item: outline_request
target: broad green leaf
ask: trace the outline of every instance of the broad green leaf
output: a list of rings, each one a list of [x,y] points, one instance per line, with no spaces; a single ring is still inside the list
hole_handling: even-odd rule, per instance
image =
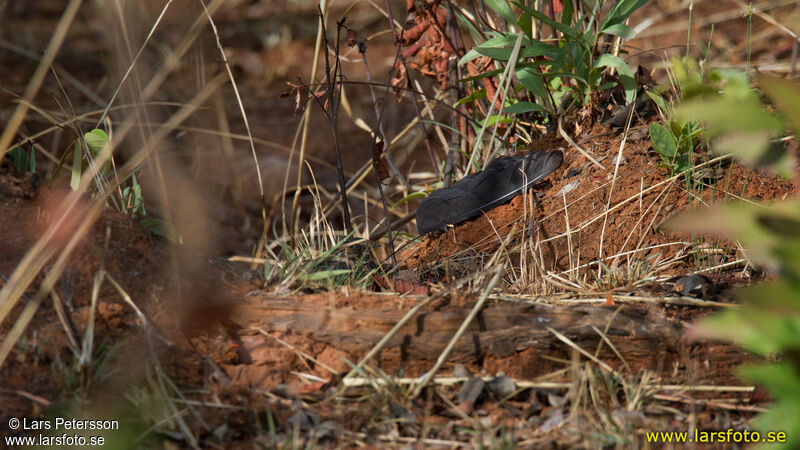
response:
[[[670,120],[668,124],[671,131],[674,136],[679,136],[683,133],[684,125],[679,121],[674,120]]]
[[[787,246],[786,237],[774,232],[770,227],[770,223],[790,220],[800,222],[800,200],[795,199],[785,201],[775,202],[768,207],[742,202],[723,205],[718,205],[696,211],[684,212],[668,220],[664,226],[668,230],[690,232],[714,235],[730,239],[735,239],[742,243],[749,257],[756,263],[766,265],[771,268],[777,268],[779,263],[774,254],[775,250]]]
[[[594,63],[593,69],[604,67],[612,67],[616,69],[626,96],[626,102],[629,103],[634,100],[636,93],[636,83],[634,75],[629,66],[620,58],[611,54],[603,54]]]
[[[516,33],[512,34],[505,34],[497,35],[494,32],[494,36],[475,47],[474,47],[459,60],[458,65],[462,65],[481,56],[481,53],[477,53],[479,48],[496,48],[513,47],[516,41]]]
[[[615,82],[608,82],[606,83],[605,83],[596,87],[597,92],[598,91],[602,91],[605,90],[610,89],[617,85],[617,83]]]
[[[744,99],[735,98],[731,96],[722,95],[714,99],[693,99],[678,106],[675,110],[675,114],[678,118],[691,121],[703,121],[706,125],[706,135],[712,138],[731,132],[747,132],[751,133],[768,132],[775,134],[781,133],[783,123],[776,117],[765,110],[755,94]]]
[[[503,111],[509,114],[518,114],[522,113],[535,111],[536,112],[546,112],[545,108],[535,103],[529,102],[519,102],[506,107],[505,107]]]
[[[677,149],[677,142],[675,136],[664,126],[656,123],[650,124],[650,131],[651,141],[654,148],[659,154],[667,160],[671,160],[675,156]]]
[[[796,132],[800,133],[800,85],[796,82],[791,81],[764,74],[761,74],[758,78],[759,83],[769,97],[786,116]]]
[[[711,147],[714,152],[721,154],[731,154],[739,161],[751,167],[766,168],[774,171],[785,177],[790,178],[793,174],[794,158],[781,144],[772,142],[769,132],[732,132],[714,141]]]
[[[516,24],[517,22],[516,18],[513,13],[510,7],[509,3],[504,0],[485,0],[485,3],[501,17],[505,20],[510,24]]]
[[[516,71],[517,76],[523,86],[537,97],[544,99],[548,99],[549,97],[545,86],[538,74],[540,72],[527,68]]]
[[[509,60],[513,51],[513,48],[499,47],[474,47],[470,52],[474,50],[477,54],[488,57],[494,60],[501,61],[505,62]]]
[[[786,393],[790,392],[800,400],[800,374],[798,374],[796,367],[786,361],[781,363],[755,366],[751,365],[742,367],[740,372],[744,378],[758,383],[762,385],[770,392],[774,394],[781,392]],[[796,421],[797,417],[791,418]],[[800,404],[796,405],[800,408]]]
[[[84,134],[84,139],[88,147],[94,155],[98,154],[108,142],[108,137],[106,133],[101,129],[94,129]]]
[[[636,34],[634,30],[628,26],[620,23],[618,24],[614,24],[603,30],[603,33],[618,36],[624,39],[632,39]]]
[[[530,58],[535,58],[541,56],[545,56],[549,58],[558,58],[563,56],[563,50],[555,46],[542,43],[538,41],[534,41],[520,48],[517,59],[520,60]],[[470,50],[471,53],[474,50],[477,54],[490,57],[495,60],[504,61],[508,61],[513,51],[513,45],[509,47],[488,47],[481,45]],[[461,59],[465,61],[466,55]]]
[[[561,17],[561,24],[567,26],[571,26],[572,22],[572,16],[574,11],[573,0],[563,0],[562,3],[563,7]]]
[[[773,437],[781,440],[774,443],[764,443],[759,446],[751,447],[755,449],[797,449],[800,439],[800,423],[797,419],[800,415],[800,376],[795,365],[790,361],[778,362],[780,363],[757,365],[748,365],[740,368],[738,372],[742,378],[764,387],[776,400],[766,412],[761,413],[755,418],[753,425],[761,434],[762,438],[766,438],[770,432]]]
[[[175,242],[180,242],[181,239],[179,234],[173,224],[160,218],[146,218],[139,221],[141,225],[155,235],[161,236]]]
[[[512,122],[512,119],[504,116],[505,115],[500,116],[496,114],[494,114],[483,120],[477,123],[481,126],[484,126],[484,122],[486,122],[485,126],[489,127],[490,126],[494,126],[496,123],[507,124]]]
[[[528,38],[533,38],[532,31],[532,27],[533,23],[532,21],[532,17],[528,12],[523,12],[520,16],[517,22],[521,30],[525,33]]]
[[[788,349],[797,348],[800,344],[797,337],[800,336],[800,300],[796,286],[784,281],[778,281],[744,289],[739,296],[745,299],[740,310],[730,310],[701,321],[697,329],[692,333],[706,338],[730,340],[746,350],[764,356],[776,355]],[[757,301],[768,296],[781,296],[784,300],[781,305],[763,304]]]

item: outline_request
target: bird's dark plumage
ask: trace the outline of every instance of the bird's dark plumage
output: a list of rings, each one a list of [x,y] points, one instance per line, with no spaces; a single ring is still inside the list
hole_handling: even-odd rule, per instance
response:
[[[484,170],[467,176],[449,187],[436,190],[418,205],[416,220],[419,233],[423,234],[443,229],[449,224],[456,224],[474,218],[487,211],[510,200],[551,173],[561,165],[563,158],[562,151],[545,151],[541,150],[525,154],[500,157],[490,162]]]

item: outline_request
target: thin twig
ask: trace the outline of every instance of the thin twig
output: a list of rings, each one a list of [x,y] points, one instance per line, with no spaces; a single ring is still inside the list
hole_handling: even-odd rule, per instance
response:
[[[340,60],[339,55],[340,33],[341,27],[344,22],[344,18],[337,22],[337,31],[335,47],[335,60],[333,73],[331,73],[330,63],[327,49],[328,47],[328,38],[326,29],[324,23],[324,15],[321,8],[319,8],[319,16],[325,48],[325,56],[328,103],[328,108],[327,112],[333,135],[334,143],[334,151],[336,158],[337,170],[343,214],[344,229],[346,234],[350,233],[351,227],[349,205],[347,198],[347,190],[343,170],[338,130],[338,111],[341,100],[341,93],[339,93],[338,100],[336,94],[336,80],[340,73]]]

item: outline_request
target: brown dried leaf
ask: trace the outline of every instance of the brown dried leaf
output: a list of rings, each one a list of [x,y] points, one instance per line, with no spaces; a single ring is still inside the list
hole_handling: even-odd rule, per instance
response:
[[[386,184],[391,177],[385,163],[381,157],[384,149],[384,145],[383,141],[376,140],[373,149],[373,164],[377,174],[382,184]]]
[[[348,47],[352,47],[356,45],[357,42],[356,31],[352,29],[347,29],[346,40]]]

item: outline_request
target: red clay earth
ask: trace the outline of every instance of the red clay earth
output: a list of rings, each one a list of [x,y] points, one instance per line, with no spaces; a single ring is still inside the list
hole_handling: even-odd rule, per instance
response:
[[[181,270],[172,278],[169,246],[126,217],[107,209],[75,253],[57,292],[65,302],[79,338],[87,323],[92,280],[100,265],[119,283],[148,318],[157,336],[156,350],[167,374],[196,400],[217,399],[257,411],[272,410],[279,424],[293,413],[279,406],[287,402],[262,393],[280,391],[290,399],[297,395],[321,396],[337,385],[337,379],[349,369],[344,359],[357,362],[419,299],[385,294],[335,292],[277,298],[249,270],[218,260],[210,262],[200,255],[177,256],[191,271]],[[442,374],[451,373],[454,363],[461,363],[474,373],[493,374],[503,371],[507,376],[528,380],[560,370],[570,358],[570,348],[553,342],[544,346],[518,343],[522,336],[542,340],[541,326],[523,320],[545,317],[587,349],[598,344],[579,330],[591,323],[604,320],[615,308],[597,306],[560,309],[491,302],[454,351]],[[681,334],[681,317],[695,319],[710,311],[703,308],[628,306],[615,324],[618,342],[633,374],[642,369],[654,370],[664,383],[740,384],[732,370],[751,357],[725,344],[689,343]],[[34,416],[78,386],[67,384],[65,374],[54,369],[72,361],[63,330],[50,303],[45,302],[0,372],[3,416]],[[640,196],[641,190],[666,179],[666,169],[655,168],[647,139],[628,139],[611,204],[635,198],[608,218],[604,241],[604,256],[620,252],[632,229],[639,248],[681,240],[658,230],[657,224],[689,203],[688,195],[675,185],[665,185]],[[83,395],[121,402],[127,387],[143,384],[150,356],[143,344],[143,325],[115,289],[105,282],[99,296],[96,325],[96,341],[122,345],[111,353],[111,363]],[[474,298],[447,291],[399,334],[373,363],[385,373],[418,376],[428,370],[473,303]],[[30,175],[20,176],[4,164],[0,173],[0,229],[7,230],[0,244],[0,273],[7,277],[36,239],[60,193],[58,189],[36,189]],[[594,218],[605,209],[610,176],[567,147],[566,163],[551,177],[535,216],[543,234],[554,236],[566,230],[563,200],[557,193],[570,182],[576,187],[567,194],[571,227]],[[477,252],[491,252],[509,225],[522,217],[522,196],[484,216],[424,240],[412,267],[422,268],[492,236]],[[734,165],[722,165],[716,185],[743,197],[768,200],[795,194],[798,188],[785,180]],[[256,437],[251,414],[243,411],[221,413],[215,408],[198,406],[189,423],[201,437],[222,442]],[[608,165],[619,147],[620,135],[599,126],[592,128],[582,144]],[[573,236],[572,246],[580,246],[583,255],[597,256],[601,219]],[[566,239],[553,240],[550,266],[561,271],[568,268]],[[320,406],[319,415],[355,425],[358,418]],[[546,138],[533,142],[532,147],[565,147],[558,139]],[[22,301],[0,329],[5,336],[26,301]],[[599,356],[617,369],[625,368],[607,348]],[[332,383],[305,381],[295,373],[307,373]],[[228,426],[222,436],[212,437],[209,431],[224,423]],[[509,419],[506,410],[494,412],[497,424]],[[667,256],[682,249],[683,244],[660,250]],[[707,201],[712,191],[706,188],[699,196]],[[648,332],[630,334],[635,324]],[[176,279],[183,288],[178,298]],[[106,231],[111,237],[105,250]],[[516,316],[521,323],[507,322]]]
[[[341,357],[357,362],[380,334],[385,332],[419,299],[371,293],[326,293],[275,299],[248,270],[206,260],[204,255],[179,256],[179,276],[174,278],[169,245],[109,208],[74,254],[69,268],[56,290],[67,305],[78,336],[82,335],[88,319],[92,278],[101,265],[118,281],[155,328],[157,353],[168,375],[191,399],[233,407],[196,406],[188,420],[193,431],[208,445],[240,440],[243,446],[257,442],[266,409],[272,411],[278,425],[284,427],[296,404],[321,398],[337,386],[337,380],[322,364],[337,371],[348,370]],[[144,343],[143,325],[117,291],[104,282],[98,299],[95,342],[122,346],[110,352],[110,362],[84,393],[68,376],[74,363],[50,299],[44,301],[26,332],[0,370],[0,424],[12,416],[34,416],[57,409],[76,395],[90,397],[96,405],[127,404],[131,387],[143,387],[152,361]],[[671,333],[711,310],[684,306],[630,306],[629,323],[645,323],[672,337],[667,344],[625,354],[634,371],[647,366],[666,383],[740,384],[733,369],[750,357],[725,344],[688,342]],[[636,196],[634,200],[608,217],[603,243],[605,257],[620,251],[631,230],[635,233],[625,248],[670,243],[682,238],[665,234],[654,225],[689,203],[689,196],[673,184],[655,204],[660,188],[639,197],[641,186],[652,186],[664,179],[667,171],[654,167],[658,157],[648,153],[648,138],[628,140],[611,204]],[[252,92],[244,93],[257,135],[290,143],[297,119],[290,116],[291,104],[277,100],[277,89],[264,96],[261,70],[278,65],[281,72],[264,77],[306,77],[313,41],[292,39],[286,47],[265,51],[247,49],[257,33],[222,37]],[[533,147],[564,147],[569,157],[563,168],[551,176],[535,215],[539,235],[556,236],[567,229],[560,189],[577,181],[576,189],[566,194],[571,227],[601,214],[608,199],[609,172],[597,170],[558,137],[548,136],[533,142]],[[48,217],[43,212],[56,208],[64,187],[32,189],[30,176],[21,177],[3,165],[0,169],[0,273],[7,278],[34,242]],[[453,291],[422,312],[425,318],[404,329],[397,340],[377,357],[377,364],[385,373],[415,376],[426,371],[475,299]],[[478,320],[452,357],[476,373],[496,374],[499,370],[519,379],[531,379],[568,366],[553,359],[570,360],[571,352],[562,344],[517,349]],[[439,282],[442,275],[433,271],[435,263],[491,236],[480,252],[489,254],[510,223],[521,223],[522,197],[448,233],[423,241],[420,252],[405,263]],[[59,63],[98,93],[108,88],[107,75],[101,68],[116,50],[98,29],[102,23],[85,14]],[[742,197],[768,200],[798,193],[796,185],[734,165],[721,165],[721,178],[713,184]],[[29,11],[22,1],[11,6],[26,11],[8,26],[9,35],[41,34],[22,47],[43,49],[63,8],[62,2],[37,2]],[[545,405],[547,392],[536,392],[529,401],[510,401],[511,410],[486,401],[482,405],[493,425],[517,423],[517,413],[533,408],[533,427],[553,408]],[[597,126],[583,133],[580,143],[608,167],[619,146],[619,136]],[[21,94],[34,66],[17,55],[0,68],[3,86]],[[321,417],[340,421],[348,430],[371,430],[364,410],[337,411],[326,404],[312,404]],[[548,311],[491,301],[485,317],[493,325],[507,317],[540,317]],[[588,260],[598,255],[601,219],[574,235],[572,245]],[[712,409],[698,411],[699,428],[718,427],[735,417],[751,417],[753,413]],[[560,324],[566,328],[609,313],[609,307],[568,307]],[[742,40],[745,19],[715,29],[712,51]],[[566,241],[562,238],[554,240],[546,263],[556,271],[569,267]],[[789,41],[768,28],[769,39],[754,38],[754,49],[790,51]],[[367,135],[343,119],[342,128],[353,148],[369,148]],[[440,401],[431,408],[431,423],[461,423]],[[311,153],[331,161],[328,133],[310,140]],[[5,337],[27,300],[36,293],[32,289],[0,327],[0,335]],[[239,232],[230,232],[222,244],[236,250],[251,248]],[[671,37],[642,45],[647,49],[686,41],[685,28]],[[712,14],[723,3],[737,9],[735,2],[698,2],[694,15],[707,7]],[[330,384],[302,381],[292,370],[333,380]],[[315,26],[314,10],[290,19]],[[533,326],[511,330],[527,337],[541,337]],[[600,358],[620,370],[619,360],[605,349]],[[479,352],[473,344],[496,341],[506,344]],[[371,48],[374,57],[393,53],[392,45]],[[194,84],[174,79],[170,88],[177,92]],[[48,94],[36,104],[58,111]],[[648,425],[649,430],[675,425],[665,419]],[[749,395],[729,395],[736,407],[747,401]],[[678,245],[662,249],[664,258],[682,249]],[[675,2],[653,2],[648,8],[659,10]],[[414,412],[422,419],[427,406],[421,401]],[[230,26],[221,25],[223,34],[240,18],[234,10]],[[212,210],[231,220],[223,204]],[[584,340],[581,347],[596,348],[597,341]],[[273,178],[281,178],[286,165],[266,164],[281,167]],[[752,404],[763,405],[767,400],[754,395]],[[361,162],[357,151],[344,156]],[[628,338],[622,325],[616,339]],[[361,78],[360,66],[347,70]],[[444,375],[453,372],[452,362],[443,369]],[[567,178],[571,170],[581,168],[580,174]],[[178,298],[192,307],[178,308]],[[264,17],[264,11],[251,11],[254,17]],[[301,354],[310,355],[319,362],[308,361]],[[763,25],[756,17],[755,32]],[[106,248],[106,230],[112,235]],[[710,188],[700,195],[708,200]],[[228,112],[238,109],[231,101]],[[671,270],[682,273],[680,264]],[[176,295],[177,282],[183,295]]]

